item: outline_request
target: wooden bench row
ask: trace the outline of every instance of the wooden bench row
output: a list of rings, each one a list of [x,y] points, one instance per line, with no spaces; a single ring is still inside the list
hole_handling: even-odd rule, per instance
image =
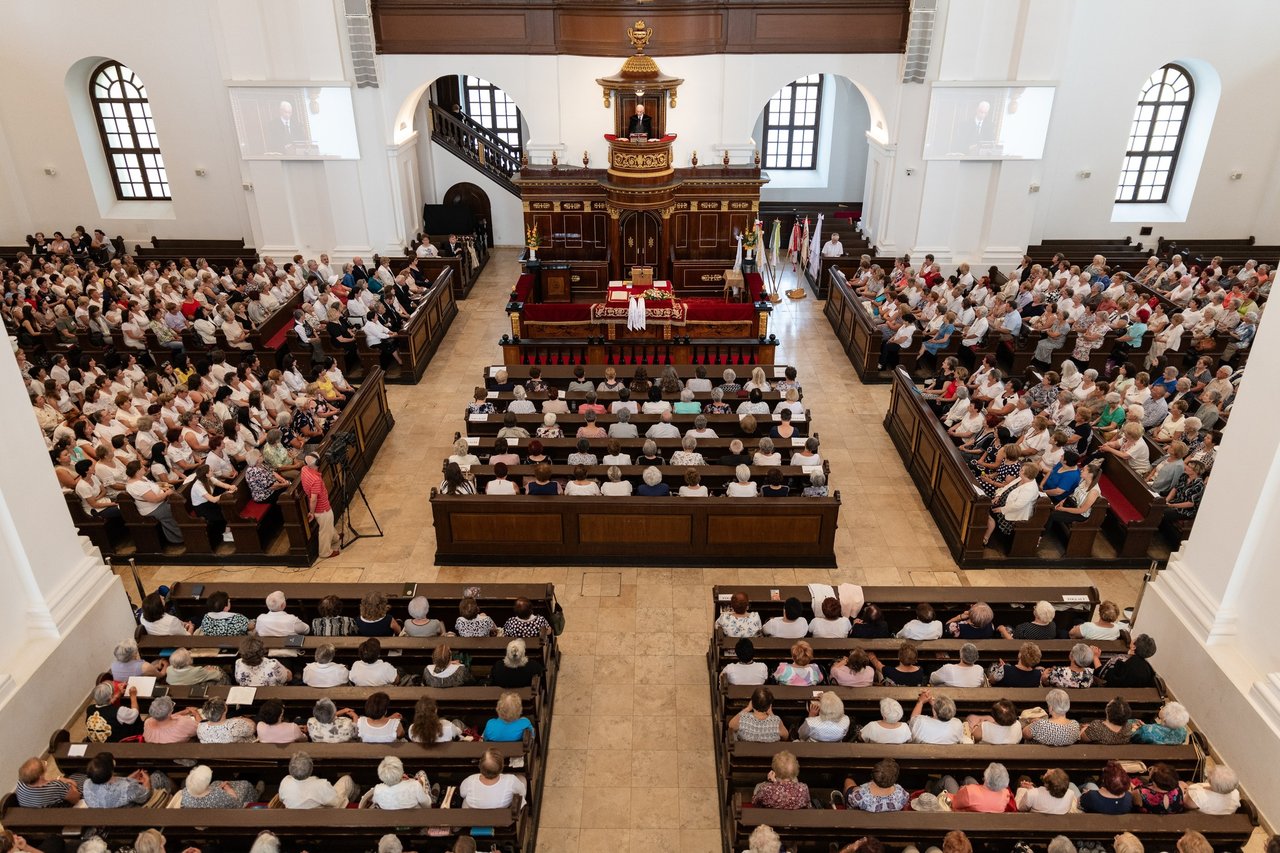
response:
[[[767,436],[773,424],[780,422],[778,415],[756,415],[757,429],[753,434],[743,430],[739,415],[679,415],[671,416],[671,423],[677,427],[682,435],[694,426],[695,417],[706,417],[709,428],[726,437],[755,438]],[[504,414],[497,413],[488,415],[468,415],[465,423],[467,436],[495,436],[504,426]],[[557,415],[556,423],[568,435],[572,435],[587,422],[582,414]],[[516,425],[534,435],[544,422],[542,414],[515,415]],[[653,425],[662,422],[662,416],[638,414],[630,416],[630,421],[642,436]],[[807,410],[804,416],[794,416],[791,422],[797,436],[807,436],[813,428],[810,414]],[[616,415],[606,414],[596,416],[595,424],[605,430],[618,421]]]
[[[436,535],[436,563],[447,565],[567,564],[615,562],[637,565],[748,565],[835,566],[834,543],[840,504],[840,492],[826,498],[788,499],[711,497],[700,499],[625,497],[608,499],[562,496],[554,500],[532,501],[526,496],[503,497],[442,495],[433,487],[430,500]]]

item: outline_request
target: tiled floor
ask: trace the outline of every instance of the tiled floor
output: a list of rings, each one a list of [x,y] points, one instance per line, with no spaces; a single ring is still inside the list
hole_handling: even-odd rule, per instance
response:
[[[518,269],[515,250],[499,250],[493,257],[419,386],[389,389],[396,425],[363,485],[387,537],[360,541],[340,556],[304,570],[254,567],[147,569],[147,579],[160,582],[197,578],[203,582],[280,579],[343,582],[400,580],[497,582],[523,580],[554,582],[567,615],[563,669],[556,699],[539,852],[670,851],[721,853],[705,654],[712,620],[711,584],[840,581],[886,585],[1094,584],[1123,605],[1134,604],[1141,582],[1141,572],[1061,571],[958,571],[880,424],[889,398],[887,388],[860,385],[814,299],[781,302],[775,310],[772,330],[782,342],[777,360],[796,365],[832,472],[831,487],[842,491],[844,509],[836,542],[838,570],[791,569],[459,568],[434,566],[434,535],[425,501],[483,367],[498,360],[497,340],[507,329],[503,299]],[[356,527],[369,528],[360,512]]]

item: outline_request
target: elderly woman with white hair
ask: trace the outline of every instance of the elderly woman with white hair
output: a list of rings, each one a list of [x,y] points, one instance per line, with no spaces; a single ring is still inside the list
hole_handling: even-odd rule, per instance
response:
[[[530,660],[527,653],[527,644],[525,639],[517,638],[508,642],[505,657],[491,667],[489,680],[491,684],[510,689],[522,688],[531,686],[533,679],[544,674],[545,670],[542,662]]]
[[[403,625],[402,635],[410,637],[429,637],[440,636],[445,633],[445,628],[441,620],[429,618],[430,604],[428,599],[424,596],[415,596],[409,603],[407,607],[409,618]]]
[[[377,774],[380,781],[371,794],[371,804],[379,808],[395,810],[417,808],[431,808],[432,799],[426,774],[422,770],[412,777],[405,774],[401,760],[394,756],[386,756],[380,763],[377,769]]]
[[[698,466],[707,464],[702,454],[696,452],[697,444],[696,438],[690,435],[685,435],[681,442],[682,449],[673,453],[669,464],[673,466]]]
[[[283,807],[293,809],[345,808],[350,801],[358,797],[359,789],[349,775],[343,776],[334,784],[314,774],[314,764],[309,754],[303,751],[294,753],[289,762],[287,775],[280,783],[278,793]]]
[[[144,723],[144,738],[147,743],[179,743],[191,741],[195,737],[200,716],[196,708],[184,708],[176,711],[174,700],[166,695],[153,699],[148,710],[148,717]]]
[[[742,853],[782,853],[781,840],[777,832],[767,825],[758,825],[751,833],[748,840],[748,848]]]
[[[994,632],[993,623],[994,615],[990,606],[984,602],[976,602],[967,610],[948,620],[947,625],[948,633],[954,638],[969,640],[981,640],[992,639]]]
[[[1139,726],[1131,741],[1135,744],[1178,745],[1185,743],[1188,737],[1189,713],[1181,703],[1171,701],[1165,703],[1157,715],[1155,722]]]
[[[190,686],[198,684],[226,684],[229,679],[225,671],[219,667],[210,665],[199,666],[194,665],[191,651],[185,648],[177,648],[170,655],[164,680],[171,686]]]
[[[930,685],[959,688],[974,688],[984,686],[986,681],[984,669],[978,663],[980,650],[972,643],[964,643],[959,651],[959,663],[946,663],[933,672],[930,677]]]
[[[306,725],[307,736],[314,743],[345,743],[357,739],[357,726],[358,716],[354,710],[349,708],[338,709],[332,699],[322,698],[316,702]]]
[[[802,497],[827,497],[829,494],[826,475],[820,471],[812,471],[809,476],[809,484],[804,487],[802,491]]]
[[[1217,815],[1230,815],[1239,810],[1241,802],[1238,777],[1234,771],[1222,764],[1216,764],[1206,769],[1204,782],[1188,784],[1184,783],[1184,805],[1189,810],[1197,810],[1204,814]]]
[[[524,385],[516,385],[512,391],[513,399],[507,406],[506,411],[510,413],[521,414],[534,414],[536,410],[535,404],[531,401],[527,399],[527,393]]]
[[[997,630],[1003,639],[1010,640],[1045,640],[1057,638],[1057,627],[1055,623],[1056,610],[1052,603],[1043,600],[1036,603],[1033,609],[1033,617],[1032,621],[1020,623],[1012,629],[1007,626],[999,626]]]
[[[210,697],[200,709],[201,721],[197,725],[197,737],[200,743],[205,744],[249,743],[256,739],[256,725],[254,720],[246,716],[231,718],[227,717],[228,708],[225,699],[218,697]]]
[[[902,721],[904,710],[897,700],[890,698],[882,698],[879,704],[881,719],[872,721],[861,727],[858,737],[864,742],[886,744],[899,744],[911,742],[912,733],[908,724]]]
[[[1076,643],[1069,652],[1069,665],[1050,667],[1045,669],[1042,675],[1042,685],[1059,688],[1088,688],[1094,684],[1094,656],[1090,647],[1083,643]]]
[[[966,735],[962,721],[956,718],[957,709],[954,700],[947,696],[940,694],[936,695],[928,688],[921,691],[911,714],[910,723],[912,742],[945,745],[967,743],[972,743],[972,739]],[[924,708],[927,703],[932,709],[932,715],[924,715]]]
[[[126,693],[128,699],[117,704],[113,683],[109,681],[102,681],[94,687],[91,704],[85,710],[86,724],[90,739],[96,742],[118,742],[126,738],[143,735],[143,724],[141,720],[136,688],[129,688]]]
[[[735,481],[726,486],[726,497],[759,497],[758,485],[751,479],[751,469],[746,465],[739,464],[735,469]]]
[[[535,429],[535,436],[540,439],[552,439],[564,437],[563,429],[557,424],[557,415],[553,412],[546,412],[543,417],[543,424]]]
[[[1079,740],[1081,729],[1079,722],[1070,719],[1066,716],[1070,709],[1070,699],[1065,690],[1055,688],[1046,694],[1046,714],[1032,720],[1023,727],[1024,739],[1048,746],[1071,746]]]
[[[839,695],[831,691],[825,691],[817,698],[809,702],[809,716],[801,725],[798,731],[798,739],[819,742],[839,742],[844,740],[848,733],[851,723],[850,718],[846,715],[843,703]]]
[[[670,485],[664,482],[660,469],[650,464],[642,473],[642,483],[636,490],[635,495],[640,496],[659,496],[664,497],[671,495]]]
[[[632,482],[622,479],[620,467],[616,465],[609,465],[606,474],[606,482],[600,485],[600,494],[604,496],[631,496],[633,492]]]
[[[306,664],[303,669],[302,680],[306,686],[314,688],[323,688],[343,686],[349,683],[350,676],[348,667],[335,661],[336,653],[336,647],[330,643],[326,643],[316,649],[313,662]]]
[[[781,453],[776,450],[773,442],[768,436],[760,439],[757,451],[753,456],[752,464],[756,466],[778,466],[782,465],[782,460]]]
[[[163,677],[169,665],[163,661],[151,663],[141,659],[137,643],[131,638],[118,642],[113,651],[114,661],[111,665],[111,673],[113,681],[126,682],[132,677],[137,676]]]
[[[952,792],[951,803],[951,810],[957,812],[986,813],[1005,813],[1013,802],[1013,796],[1009,788],[1010,778],[1007,768],[1001,763],[991,762],[984,771],[982,782],[969,778]],[[943,777],[943,788],[951,790],[948,784],[949,777]]]
[[[211,768],[206,765],[199,765],[189,770],[180,799],[182,808],[242,809],[252,800],[256,793],[253,783],[243,780],[213,782]]]

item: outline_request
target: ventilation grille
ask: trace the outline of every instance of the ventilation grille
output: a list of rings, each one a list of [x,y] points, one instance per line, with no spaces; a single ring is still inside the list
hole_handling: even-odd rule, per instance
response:
[[[345,0],[346,23],[350,46],[353,71],[357,88],[377,88],[379,84],[376,70],[374,45],[369,0]]]
[[[923,83],[928,65],[937,6],[937,0],[914,0],[909,27],[902,79],[902,83]]]

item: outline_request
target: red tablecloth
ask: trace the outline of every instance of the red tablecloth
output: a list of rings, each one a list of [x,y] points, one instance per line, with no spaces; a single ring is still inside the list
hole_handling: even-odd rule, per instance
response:
[[[591,324],[592,303],[531,303],[527,301],[532,287],[532,276],[526,273],[521,275],[515,286],[516,300],[524,303],[523,318],[525,322],[539,323]],[[755,309],[752,303],[727,303],[717,298],[692,298],[679,300],[687,306],[686,322],[730,322],[754,319]],[[758,273],[749,273],[743,279],[750,290],[754,301],[759,301],[763,288],[763,279]]]

